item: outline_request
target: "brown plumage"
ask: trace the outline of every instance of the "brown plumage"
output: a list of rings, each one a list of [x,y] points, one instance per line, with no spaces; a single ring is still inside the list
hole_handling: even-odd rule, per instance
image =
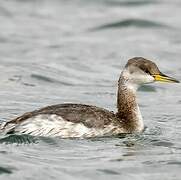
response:
[[[133,66],[137,67],[144,71],[144,72],[148,73],[152,75],[156,74],[160,74],[161,73],[156,64],[153,62],[149,60],[139,57],[134,57],[136,58],[133,58],[129,60],[128,61],[126,65],[126,67]]]
[[[74,123],[82,123],[86,126],[90,128],[102,128],[105,126],[103,125],[107,125],[112,121],[110,120],[116,118],[114,113],[102,108],[99,108],[95,106],[79,104],[58,104],[56,105],[48,106],[38,110],[36,110],[32,112],[28,112],[19,117],[16,118],[6,123],[13,123],[17,124],[20,123],[25,120],[34,116],[36,116],[42,114],[55,114],[62,117],[62,118]]]
[[[35,134],[46,136],[51,136],[49,132],[51,132],[57,129],[53,136],[70,137],[89,137],[109,134],[110,135],[121,133],[128,133],[141,132],[144,127],[140,111],[136,101],[136,91],[139,86],[143,84],[152,82],[156,80],[158,81],[173,82],[178,82],[178,81],[163,74],[159,70],[155,63],[149,60],[147,60],[141,57],[136,57],[129,60],[121,74],[118,82],[117,105],[118,112],[114,113],[105,109],[94,106],[89,105],[77,104],[62,104],[49,106],[35,111],[26,113],[21,116],[14,119],[6,123],[1,127],[1,131],[5,131],[7,133],[25,133],[34,135]],[[40,115],[56,115],[56,117],[61,117],[60,121],[64,122],[65,127],[63,127],[59,124],[56,126],[50,129],[47,134],[37,133],[38,129],[42,130],[42,123],[36,124],[36,117],[40,117]],[[80,135],[77,128],[72,128],[78,124],[83,125],[86,129]],[[35,129],[32,130],[28,127],[32,127]],[[70,130],[68,125],[69,125],[72,125]],[[55,121],[52,119],[51,123]],[[60,133],[64,132],[66,129],[66,133]],[[42,121],[46,121],[43,118]]]

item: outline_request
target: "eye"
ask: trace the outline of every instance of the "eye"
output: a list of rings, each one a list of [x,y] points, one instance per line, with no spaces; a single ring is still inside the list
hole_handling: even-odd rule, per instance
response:
[[[147,69],[146,68],[145,73],[146,73],[150,75],[151,75],[150,71]]]
[[[149,68],[143,65],[139,67],[141,68],[140,69],[146,73],[150,75],[151,75],[150,71],[147,69]]]

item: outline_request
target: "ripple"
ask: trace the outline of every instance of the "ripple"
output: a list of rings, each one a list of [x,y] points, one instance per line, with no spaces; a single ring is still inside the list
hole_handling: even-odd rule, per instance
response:
[[[98,169],[96,170],[104,173],[106,174],[117,175],[121,174],[117,172],[112,170],[106,169]]]
[[[181,161],[170,161],[172,162],[167,162],[167,164],[178,165],[180,165],[181,167]]]
[[[15,134],[11,135],[1,138],[0,141],[1,144],[15,144],[13,143],[18,144],[28,144],[35,143],[37,142],[37,138],[36,140],[33,136],[27,135],[13,135]]]
[[[51,146],[57,146],[58,144],[56,140],[58,139],[54,138],[44,137],[39,137],[40,140],[45,143]]]
[[[50,83],[56,83],[67,86],[72,86],[73,84],[61,81],[59,81],[55,79],[42,75],[36,74],[31,74],[31,77],[38,80],[43,81]]]
[[[52,83],[56,81],[51,78],[41,75],[36,74],[32,74],[31,77],[39,80]]]
[[[11,174],[13,172],[9,169],[4,167],[0,167],[0,174]]]
[[[6,8],[5,8],[1,6],[0,7],[0,14],[4,16],[11,17],[13,17],[12,13]]]
[[[175,145],[174,144],[170,142],[166,141],[158,140],[152,140],[152,145],[157,146],[167,147],[171,147]]]
[[[140,91],[149,92],[156,92],[156,88],[154,86],[148,85],[144,85],[139,88]]]
[[[5,151],[0,151],[0,154],[7,154],[7,152]]]
[[[107,1],[107,4],[112,5],[114,5],[119,6],[117,5],[124,6],[143,6],[151,4],[155,4],[159,2],[155,1],[148,1],[138,0],[136,1],[120,1],[122,2],[118,1]]]
[[[170,27],[166,25],[161,23],[148,20],[138,19],[127,19],[125,20],[124,20],[116,22],[106,24],[90,29],[90,31],[94,31],[110,29],[121,28],[131,27],[144,28],[163,28],[168,27],[166,28]]]
[[[18,83],[19,82],[23,85],[28,86],[35,87],[35,84],[30,83],[26,82],[23,81],[23,76],[21,75],[14,75],[14,76],[9,78],[8,80],[13,82],[17,82]]]

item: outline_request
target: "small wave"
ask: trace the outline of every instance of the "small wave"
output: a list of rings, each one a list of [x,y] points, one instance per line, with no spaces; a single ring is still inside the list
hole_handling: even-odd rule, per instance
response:
[[[31,83],[25,82],[23,81],[23,77],[20,75],[14,75],[14,76],[9,78],[8,80],[13,82],[17,82],[18,83],[19,82],[24,85],[27,86],[35,87],[34,86],[36,85]]]
[[[54,81],[54,80],[48,77],[41,75],[36,74],[32,74],[31,77],[39,80],[48,82],[53,83]]]
[[[90,29],[90,31],[104,30],[109,29],[122,28],[129,27],[146,28],[158,28],[169,27],[166,25],[161,23],[148,20],[138,19],[127,19],[125,20],[124,20],[116,22],[106,24]]]
[[[11,174],[13,172],[9,169],[4,167],[0,167],[0,174]]]
[[[148,1],[142,0],[138,0],[134,1],[136,0],[133,0],[129,1],[131,0],[125,1],[114,1],[109,0],[105,1],[106,4],[116,6],[128,6],[126,7],[135,6],[143,6],[147,5],[154,4],[158,3],[158,1],[154,1],[154,0],[151,1],[147,0]]]
[[[61,81],[56,80],[52,78],[41,75],[35,74],[31,74],[31,77],[41,81],[44,81],[50,83],[56,83],[67,86],[72,86],[73,84]]]
[[[12,13],[6,8],[5,8],[1,6],[0,7],[0,13],[2,16],[13,17]]]
[[[167,164],[178,165],[180,165],[181,167],[181,161],[170,161],[168,162],[167,163]]]
[[[168,141],[160,140],[156,139],[158,140],[152,140],[151,144],[155,146],[169,147],[171,147],[175,145],[173,143]]]
[[[97,169],[98,172],[101,172],[105,174],[112,175],[120,175],[120,172],[114,171],[116,170],[104,169]]]

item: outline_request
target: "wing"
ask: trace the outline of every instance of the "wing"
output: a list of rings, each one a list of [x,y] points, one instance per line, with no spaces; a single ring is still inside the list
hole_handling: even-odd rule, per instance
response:
[[[27,120],[42,114],[56,115],[69,122],[76,123],[81,123],[87,127],[90,128],[102,128],[106,125],[108,125],[113,122],[116,118],[115,114],[105,109],[94,106],[79,104],[59,104],[57,105],[47,106],[47,107],[34,111],[26,113],[21,116],[14,119],[6,123],[4,127],[11,124],[18,124],[23,122]]]

